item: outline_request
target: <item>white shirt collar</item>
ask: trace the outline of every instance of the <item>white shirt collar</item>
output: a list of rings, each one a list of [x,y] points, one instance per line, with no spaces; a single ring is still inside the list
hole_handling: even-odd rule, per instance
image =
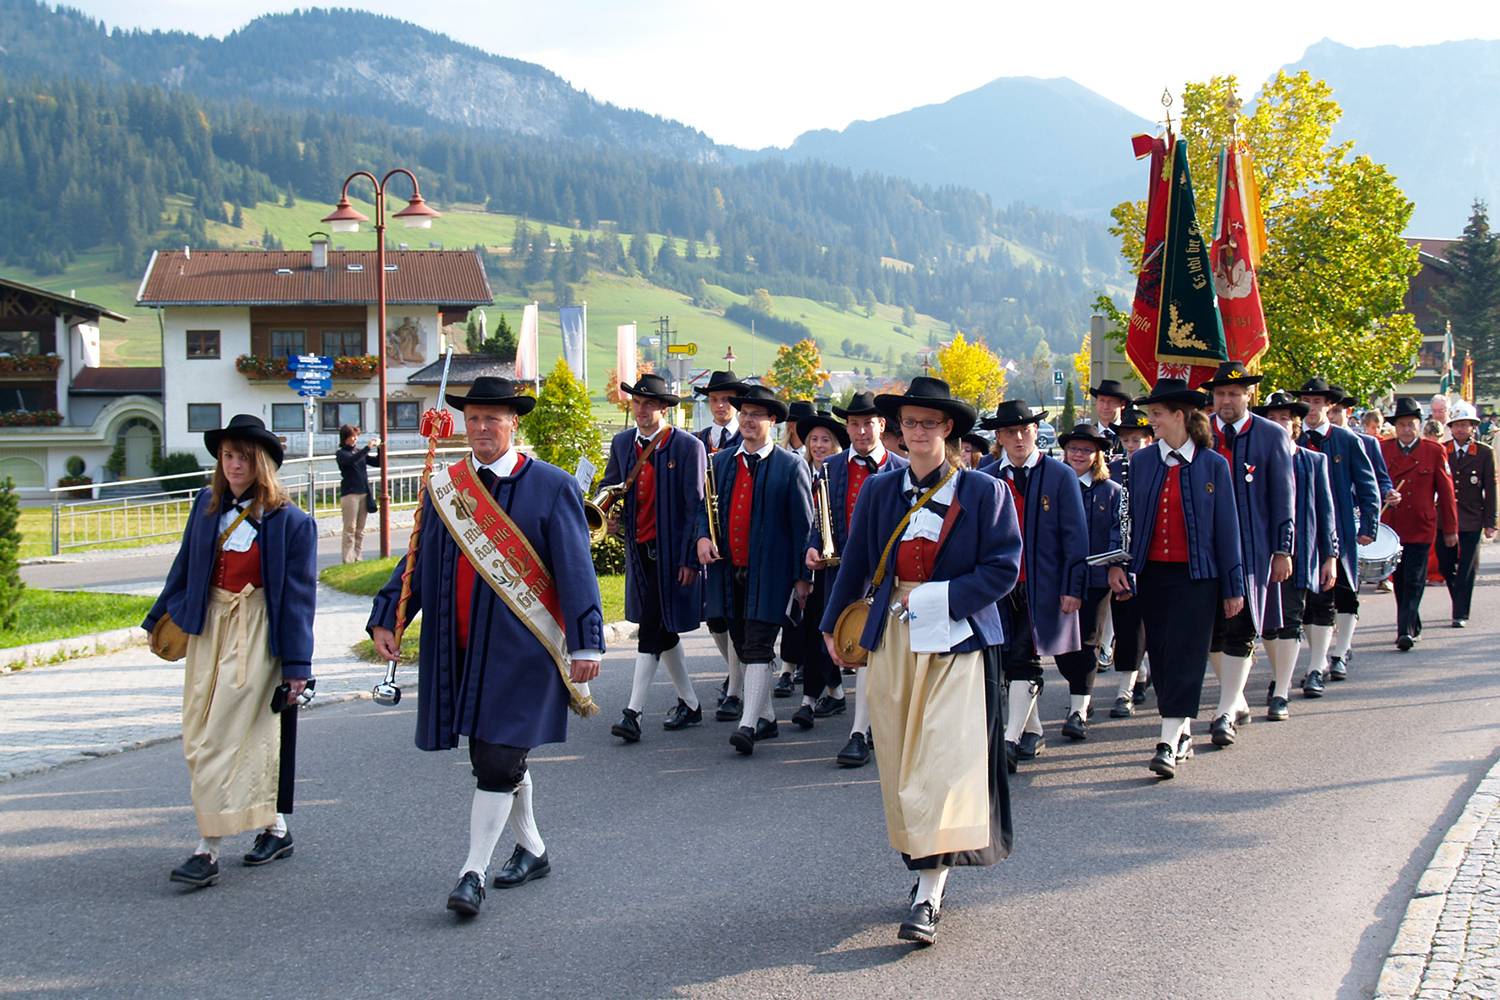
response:
[[[1081,487],[1088,488],[1094,484],[1092,471],[1084,473],[1077,476]]]
[[[878,439],[867,457],[875,462],[877,468],[885,464],[887,457],[887,450],[882,443]],[[851,446],[846,453],[847,461],[852,464],[858,455],[855,449]]]
[[[723,448],[728,438],[734,436],[739,431],[737,414],[731,416],[730,422],[724,425],[713,424],[710,435],[716,448]]]
[[[775,443],[768,440],[767,444],[761,449],[755,452],[748,452],[743,441],[736,450],[736,455],[749,454],[753,454],[760,459],[765,459],[776,447]]]
[[[1035,468],[1041,458],[1041,453],[1039,449],[1034,449],[1029,456],[1021,465],[1021,467],[1029,470]],[[1001,469],[1015,465],[1011,459],[1008,451],[1002,450],[1002,455],[1000,461]]]
[[[1182,446],[1176,449],[1171,448],[1164,439],[1158,439],[1157,443],[1162,459],[1169,467],[1177,463],[1168,458],[1169,453],[1175,449],[1189,464],[1193,461],[1198,448],[1190,437]]]
[[[1323,423],[1315,426],[1308,423],[1304,420],[1304,429],[1310,433],[1316,433],[1321,436],[1329,434],[1333,424],[1325,415]]]
[[[488,468],[498,477],[504,478],[512,475],[520,460],[520,452],[513,446],[492,463],[485,464],[479,463],[476,455],[475,462],[476,468]]]
[[[1249,422],[1252,415],[1248,410],[1244,417],[1239,421],[1232,425],[1237,434],[1241,433]],[[1224,425],[1222,421],[1216,414],[1213,419],[1216,427],[1222,429]],[[1177,450],[1182,451],[1182,449]]]
[[[649,441],[653,440],[668,429],[670,425],[664,422],[658,430],[652,434],[648,435],[642,434],[638,427],[636,429],[636,440],[642,440]]]

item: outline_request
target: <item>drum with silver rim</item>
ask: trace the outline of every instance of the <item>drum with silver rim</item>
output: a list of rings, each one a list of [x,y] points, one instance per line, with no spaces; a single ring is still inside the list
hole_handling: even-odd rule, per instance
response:
[[[1358,546],[1358,573],[1360,582],[1378,582],[1387,578],[1393,573],[1401,559],[1401,541],[1395,530],[1388,525],[1379,523],[1375,538],[1370,544]]]

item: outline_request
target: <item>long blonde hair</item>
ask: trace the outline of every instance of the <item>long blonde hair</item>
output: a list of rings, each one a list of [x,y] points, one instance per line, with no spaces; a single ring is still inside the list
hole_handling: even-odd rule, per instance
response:
[[[291,501],[279,479],[277,467],[267,450],[252,440],[228,438],[220,443],[220,453],[224,446],[232,444],[244,452],[249,458],[254,469],[254,501],[251,512],[256,516],[262,516],[265,512],[289,505]],[[215,466],[210,487],[211,497],[205,513],[211,516],[221,508],[224,497],[233,495],[223,470],[221,458]]]

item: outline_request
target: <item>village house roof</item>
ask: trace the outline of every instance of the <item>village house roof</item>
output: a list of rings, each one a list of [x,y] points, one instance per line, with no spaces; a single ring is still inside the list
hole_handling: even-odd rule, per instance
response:
[[[81,316],[104,317],[120,322],[128,322],[128,317],[100,305],[4,277],[0,277],[0,286],[34,299],[47,312],[64,312]],[[24,314],[37,315],[41,312],[34,311]]]
[[[190,250],[155,251],[138,290],[137,303],[146,307],[232,305],[335,305],[374,304],[377,300],[376,251],[328,251],[328,267],[313,268],[311,251]],[[475,307],[494,303],[483,263],[473,251],[424,250],[420,251],[386,251],[387,304],[391,306],[434,305],[449,307]]]
[[[84,367],[77,372],[68,390],[71,395],[125,395],[132,394],[158,396],[162,395],[163,377],[163,367]]]
[[[461,354],[454,353],[448,379],[449,386],[471,386],[480,375],[511,379],[515,378],[515,366],[513,362],[502,361],[499,357],[487,355]],[[427,385],[436,386],[441,383],[444,361],[440,358],[407,377],[408,385]]]

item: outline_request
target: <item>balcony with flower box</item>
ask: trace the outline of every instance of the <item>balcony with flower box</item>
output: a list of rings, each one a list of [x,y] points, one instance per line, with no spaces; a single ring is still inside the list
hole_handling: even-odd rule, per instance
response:
[[[292,377],[283,356],[241,355],[236,360],[236,369],[250,381],[286,381]],[[367,381],[375,377],[379,370],[379,357],[371,355],[341,356],[335,358],[331,378],[337,381]]]

